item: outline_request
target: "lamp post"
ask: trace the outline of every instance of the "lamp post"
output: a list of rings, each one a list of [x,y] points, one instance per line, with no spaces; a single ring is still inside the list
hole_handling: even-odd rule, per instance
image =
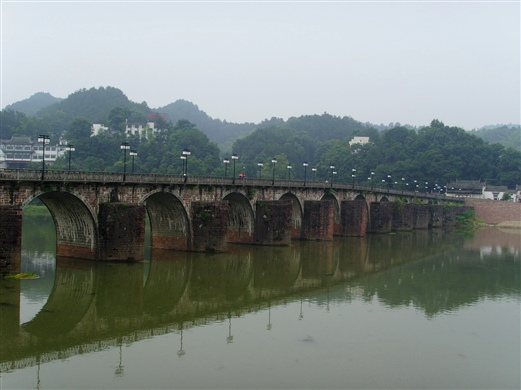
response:
[[[45,145],[50,143],[50,137],[47,135],[39,135],[38,138],[38,142],[41,142],[42,144],[43,149],[42,160],[42,167],[41,180],[44,180],[45,176]]]
[[[235,183],[236,169],[236,160],[238,160],[238,155],[234,153],[231,157],[233,161],[233,184]]]
[[[75,149],[74,145],[69,144],[64,148],[69,152],[68,155],[68,171],[72,170],[71,169],[71,157],[72,151],[75,151]]]
[[[274,184],[275,176],[275,166],[277,162],[277,160],[278,159],[274,158],[270,161],[272,162],[272,185]]]
[[[230,162],[229,159],[223,159],[223,161],[225,168],[225,173],[224,175],[226,179],[227,176],[227,167]]]
[[[123,181],[125,181],[126,177],[126,151],[131,148],[128,142],[122,142],[120,146],[120,149],[123,150],[124,154],[124,166]]]
[[[334,165],[330,165],[331,173],[335,168],[335,166]],[[333,179],[333,173],[332,173],[331,174],[331,182]]]
[[[181,155],[180,158],[182,162],[182,176],[184,177],[186,176],[185,171],[185,165],[186,157],[185,155]]]
[[[191,154],[191,151],[189,149],[185,148],[182,152],[182,156],[183,154],[186,158],[185,159],[185,177],[187,176],[188,170],[187,171],[188,158]]]
[[[314,167],[310,170],[312,170],[313,174],[314,181],[316,181],[316,177],[317,169],[318,168]]]
[[[257,164],[259,168],[259,179],[262,179],[262,172],[263,162],[258,162]]]
[[[306,162],[303,163],[304,171],[304,186],[306,186],[307,172],[308,163]]]
[[[288,180],[291,180],[291,173],[292,165],[287,165],[288,173]]]
[[[333,186],[334,179],[337,174],[337,172],[335,171],[332,172],[331,187]]]
[[[391,188],[392,180],[390,173],[388,176],[387,174],[388,180],[388,186],[389,190]]]
[[[131,172],[134,173],[134,159],[136,155],[137,157],[137,151],[135,150],[131,150],[129,154],[131,157],[132,155],[132,168]]]
[[[373,177],[374,179],[375,172],[373,171],[370,172],[370,176],[369,180],[371,180],[371,191],[373,188],[374,182]]]
[[[354,188],[356,174],[356,170],[354,167],[352,170],[352,187]]]

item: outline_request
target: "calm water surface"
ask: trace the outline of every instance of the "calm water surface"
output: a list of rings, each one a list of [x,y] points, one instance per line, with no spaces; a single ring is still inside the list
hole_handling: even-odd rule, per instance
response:
[[[55,258],[53,227],[40,218],[24,219],[23,270],[37,272],[39,280],[0,281],[0,361],[2,389],[157,389],[169,388],[400,389],[520,389],[520,301],[520,232],[491,229],[466,236],[448,231],[427,231],[338,239],[333,242],[295,242],[288,248],[229,246],[230,253],[213,255],[153,251],[146,254],[148,260],[140,264],[111,264]]]

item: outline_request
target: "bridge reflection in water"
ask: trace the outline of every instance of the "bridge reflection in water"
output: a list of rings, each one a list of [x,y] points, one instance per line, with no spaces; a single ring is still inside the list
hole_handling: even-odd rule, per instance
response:
[[[330,289],[350,281],[355,285],[364,280],[378,280],[379,271],[390,269],[398,280],[403,266],[421,259],[436,258],[440,253],[463,247],[464,239],[448,231],[415,231],[392,235],[372,235],[367,237],[315,242],[295,242],[289,247],[266,247],[232,246],[229,253],[211,254],[152,250],[148,269],[144,263],[121,264],[117,263],[88,262],[66,258],[57,258],[54,285],[47,302],[33,319],[20,325],[20,281],[2,281],[0,360],[2,372],[14,370],[39,363],[104,349],[108,346],[126,344],[161,334],[176,332],[182,334],[183,329],[211,322],[228,320],[232,317],[300,299],[321,289]],[[380,294],[385,300],[387,281],[369,283],[363,290],[364,294]],[[440,310],[442,303],[425,302],[425,311]],[[519,267],[519,252],[512,273],[515,277],[515,266]],[[409,296],[398,298],[408,300],[418,299]],[[229,342],[233,341],[230,328]],[[425,299],[431,301],[434,295]],[[489,283],[481,283],[485,288]],[[182,345],[178,353],[183,353]]]

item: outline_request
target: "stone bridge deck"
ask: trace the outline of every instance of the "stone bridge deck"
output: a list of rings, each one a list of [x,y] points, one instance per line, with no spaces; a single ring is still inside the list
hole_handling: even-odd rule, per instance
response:
[[[228,243],[288,246],[292,239],[317,240],[332,240],[334,235],[363,236],[367,233],[385,233],[394,230],[423,229],[454,225],[456,216],[467,209],[461,200],[430,194],[341,183],[332,183],[221,177],[129,174],[92,172],[46,171],[43,180],[41,171],[19,170],[2,170],[0,174],[0,251],[1,273],[16,272],[19,268],[23,207],[37,197],[48,207],[54,220],[57,234],[57,255],[97,260],[120,261],[138,261],[143,259],[146,215],[150,224],[153,248],[205,252],[224,252]]]

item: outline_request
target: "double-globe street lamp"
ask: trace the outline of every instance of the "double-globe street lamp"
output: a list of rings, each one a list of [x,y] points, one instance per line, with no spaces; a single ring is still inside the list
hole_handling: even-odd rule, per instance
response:
[[[307,172],[308,163],[306,162],[303,163],[304,171],[304,186],[306,186]]]
[[[258,162],[257,165],[259,168],[259,179],[262,179],[262,172],[263,162]]]
[[[224,160],[223,158],[223,163],[225,167],[225,171],[224,176],[226,179],[227,175],[227,166],[229,165],[230,161],[229,159],[225,158]]]
[[[39,135],[38,138],[38,142],[41,142],[42,144],[42,167],[41,180],[44,180],[45,176],[45,150],[47,143],[48,145],[50,141],[50,137],[47,135]]]
[[[238,159],[239,158],[237,154],[235,152],[231,157],[233,161],[233,179],[232,183],[235,184],[236,174],[236,162]]]
[[[75,151],[75,149],[74,145],[70,144],[68,144],[67,146],[66,144],[65,150],[69,152],[68,155],[68,171],[72,170],[71,169],[71,156],[73,151]]]
[[[189,149],[185,148],[184,150],[183,148],[182,154],[180,157],[181,161],[182,159],[183,167],[183,176],[185,183],[187,179],[187,168],[188,158],[191,154],[191,152]]]
[[[291,180],[291,173],[292,165],[287,165],[288,175],[288,180]]]
[[[132,168],[131,172],[134,173],[134,159],[136,155],[137,157],[137,151],[135,150],[131,150],[129,154],[131,157],[132,155]]]
[[[274,184],[275,176],[275,166],[277,162],[277,160],[278,159],[274,158],[270,161],[272,162],[272,185]]]
[[[123,150],[124,154],[124,166],[123,181],[127,180],[126,179],[126,151],[130,149],[130,147],[129,142],[122,142],[120,146],[120,149]]]

